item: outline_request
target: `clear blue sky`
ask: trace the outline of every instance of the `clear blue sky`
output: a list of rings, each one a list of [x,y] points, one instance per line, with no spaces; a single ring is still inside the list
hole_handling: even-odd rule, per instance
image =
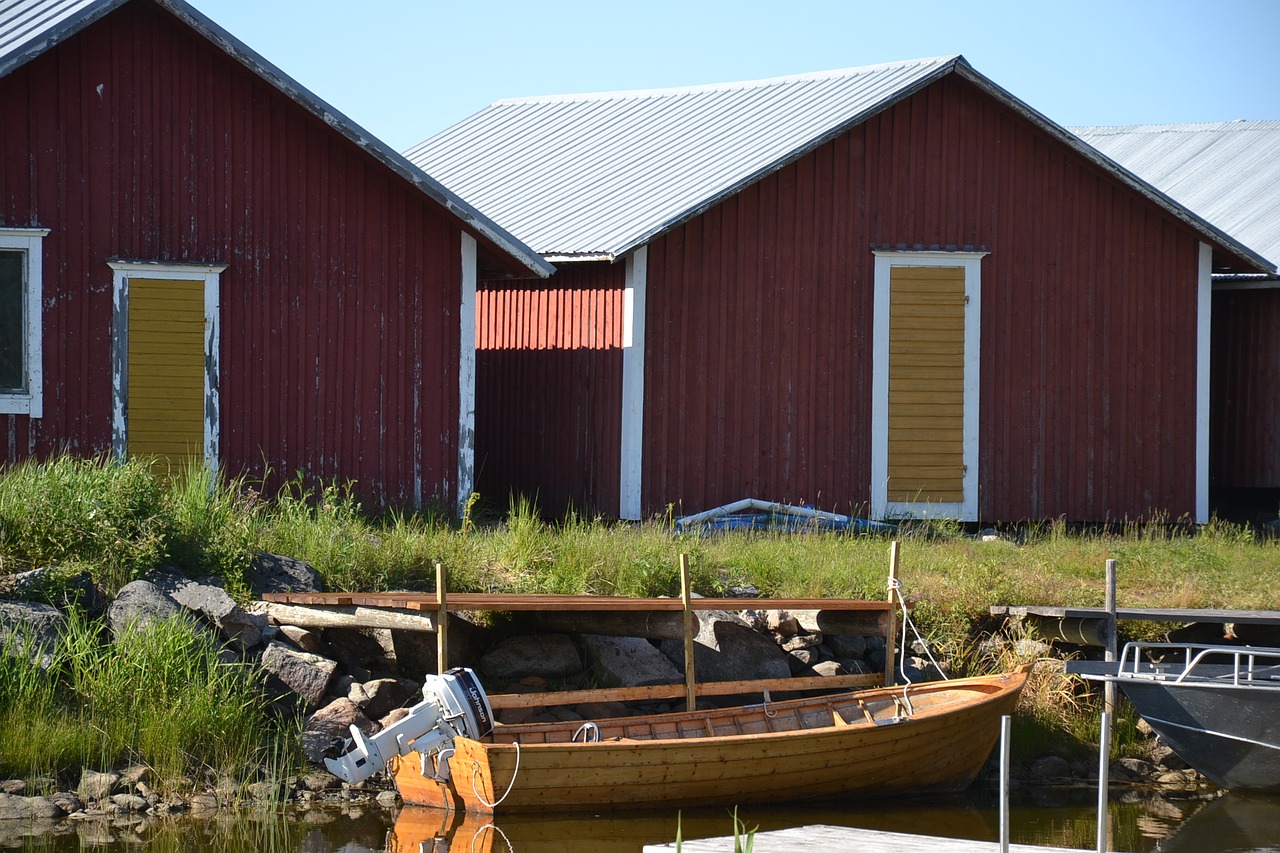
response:
[[[774,0],[648,0],[638,3],[561,0],[364,0],[191,0],[195,6],[318,96],[400,151],[501,98],[690,85],[760,78],[959,53],[981,73],[1060,125],[1126,124],[1280,118],[1280,0],[990,0],[887,0]]]

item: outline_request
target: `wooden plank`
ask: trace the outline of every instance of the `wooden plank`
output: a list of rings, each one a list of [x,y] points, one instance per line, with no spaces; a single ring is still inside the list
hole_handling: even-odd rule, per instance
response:
[[[436,585],[437,607],[436,613],[437,635],[437,673],[445,673],[448,667],[447,640],[448,615],[446,595],[446,573],[443,563],[436,562]]]
[[[681,596],[683,611],[683,642],[686,674],[686,710],[691,711],[696,710],[697,690],[695,668],[695,649],[696,621],[691,608],[691,586],[688,554],[680,554],[680,565]]]
[[[670,684],[620,688],[611,688],[514,694],[489,694],[490,703],[494,709],[544,707],[608,701],[643,701],[681,698],[686,696],[686,684]],[[819,676],[701,683],[697,685],[697,694],[704,696],[760,693],[765,689],[780,693],[819,690],[852,690],[882,686],[883,680],[878,673],[839,676]]]
[[[1280,625],[1280,611],[1215,609],[1118,608],[1115,615],[1118,620],[1141,621],[1196,622],[1258,624]],[[990,608],[991,615],[1018,616],[1030,615],[1057,618],[1085,618],[1108,619],[1106,608],[1039,605],[1022,606],[1010,605],[995,605]]]
[[[989,853],[998,848],[994,840],[956,839],[859,828],[824,825],[815,825],[754,833],[752,850],[756,853],[793,853],[798,850],[820,850],[826,853],[864,853],[871,850],[880,853]],[[675,843],[645,845],[642,853],[672,853],[677,850],[687,853],[732,853],[739,848],[731,835],[726,837],[683,840],[678,848]],[[1010,844],[1008,849],[1014,853],[1063,853],[1065,848],[1018,844]]]
[[[545,610],[639,612],[648,610],[682,612],[683,606],[680,598],[636,598],[619,596],[452,593],[449,597],[449,610],[510,612]],[[763,609],[863,611],[883,611],[891,609],[887,602],[834,598],[691,598],[690,607],[693,611]],[[437,604],[435,592],[400,592],[370,593],[348,592],[344,593],[263,593],[262,601],[284,604],[321,606],[343,604],[369,607],[390,606],[389,602],[396,601],[406,608],[419,601],[433,611]]]

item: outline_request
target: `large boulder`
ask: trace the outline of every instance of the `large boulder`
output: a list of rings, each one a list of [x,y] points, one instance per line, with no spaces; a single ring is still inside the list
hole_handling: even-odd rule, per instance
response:
[[[285,556],[263,553],[259,553],[254,556],[248,575],[249,584],[254,594],[259,597],[264,593],[293,593],[326,592],[326,586],[322,577],[316,569],[304,561]]]
[[[626,687],[679,683],[682,679],[680,671],[650,642],[642,638],[593,635],[581,635],[581,641],[584,654],[589,664],[594,667],[603,682],[611,686]]]
[[[531,676],[546,678],[563,678],[580,674],[582,670],[581,657],[569,637],[559,634],[538,634],[509,637],[479,660],[479,670],[489,678],[498,681],[509,681]]]
[[[694,663],[698,681],[727,681],[791,677],[791,670],[785,654],[772,639],[752,629],[742,617],[727,611],[704,611],[698,613],[699,628],[694,647]],[[660,648],[683,675],[685,667],[683,642],[674,640],[663,640]]]
[[[149,580],[136,580],[121,588],[107,610],[107,621],[113,636],[119,638],[130,630],[141,631],[158,622],[182,616],[184,610],[174,599]]]
[[[13,656],[28,655],[43,668],[48,668],[52,661],[52,651],[59,641],[65,624],[65,615],[52,605],[30,602],[16,602],[0,601],[0,651]]]
[[[322,653],[339,661],[345,669],[351,672],[367,671],[398,672],[396,658],[395,646],[389,629],[375,628],[326,628],[323,632]]]
[[[292,695],[298,697],[307,708],[316,708],[325,697],[329,684],[339,666],[336,662],[320,656],[299,651],[279,642],[272,642],[267,646],[260,663],[266,677],[265,688],[269,697],[278,700]]]
[[[241,652],[259,645],[268,618],[263,614],[249,613],[239,606],[223,588],[215,583],[196,581],[169,571],[157,571],[149,574],[146,579],[184,608],[197,616]]]
[[[48,820],[62,817],[67,813],[51,800],[44,796],[28,797],[0,793],[0,821],[11,820]]]
[[[101,613],[102,602],[89,571],[71,573],[52,567],[46,567],[6,576],[0,576],[0,599],[24,601],[37,601],[63,608],[79,606],[91,613]]]

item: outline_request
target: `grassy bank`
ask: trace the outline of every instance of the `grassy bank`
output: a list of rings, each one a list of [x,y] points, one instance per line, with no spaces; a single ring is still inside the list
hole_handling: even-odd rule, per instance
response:
[[[170,564],[191,575],[221,574],[236,595],[247,596],[246,572],[255,551],[285,554],[312,562],[334,590],[431,589],[436,561],[446,565],[452,590],[643,595],[678,594],[678,555],[690,553],[696,592],[712,596],[735,584],[754,584],[766,596],[885,597],[889,537],[823,533],[787,534],[737,533],[710,538],[676,534],[663,519],[635,526],[574,517],[549,525],[527,503],[516,502],[504,517],[481,523],[468,516],[459,523],[440,513],[370,515],[341,487],[309,491],[297,481],[268,496],[253,482],[212,480],[206,471],[158,481],[144,465],[62,457],[47,463],[20,465],[0,474],[0,575],[53,565],[59,568],[42,594],[50,601],[62,600],[57,578],[87,570],[108,595],[157,565]],[[1104,560],[1118,560],[1120,601],[1123,606],[1272,608],[1280,549],[1239,526],[1216,522],[1189,534],[1153,524],[1100,533],[1074,533],[1059,523],[1033,527],[998,541],[980,541],[944,524],[899,531],[903,592],[916,602],[915,619],[958,672],[1007,665],[977,652],[992,603],[1102,605]],[[244,768],[289,761],[288,734],[267,722],[241,675],[218,664],[213,650],[171,637],[162,649],[110,650],[91,621],[81,619],[47,689],[35,686],[35,675],[10,658],[0,658],[0,775],[65,772],[74,764],[102,769],[131,760],[161,766],[174,778],[211,771],[251,776]],[[1023,717],[1041,739],[1089,737],[1088,709],[1070,683],[1045,675]],[[146,720],[136,711],[140,696],[164,697],[156,708],[184,700],[164,686],[169,673],[193,671],[208,679],[199,690],[240,711],[241,719],[221,720],[214,706],[182,713],[192,725]],[[45,762],[16,745],[55,735],[57,728],[76,729],[78,741]]]

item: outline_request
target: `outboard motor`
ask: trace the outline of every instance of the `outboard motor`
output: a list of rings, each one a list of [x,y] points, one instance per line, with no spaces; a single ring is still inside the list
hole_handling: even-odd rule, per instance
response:
[[[493,727],[493,714],[486,693],[470,668],[453,668],[441,675],[429,675],[423,687],[423,700],[411,708],[408,715],[367,739],[355,724],[350,727],[354,746],[349,752],[337,759],[324,759],[330,772],[351,784],[357,784],[385,768],[392,757],[418,750],[425,757],[431,753],[438,754],[437,773],[447,773],[446,752],[451,751],[454,737],[478,739],[489,734]]]

